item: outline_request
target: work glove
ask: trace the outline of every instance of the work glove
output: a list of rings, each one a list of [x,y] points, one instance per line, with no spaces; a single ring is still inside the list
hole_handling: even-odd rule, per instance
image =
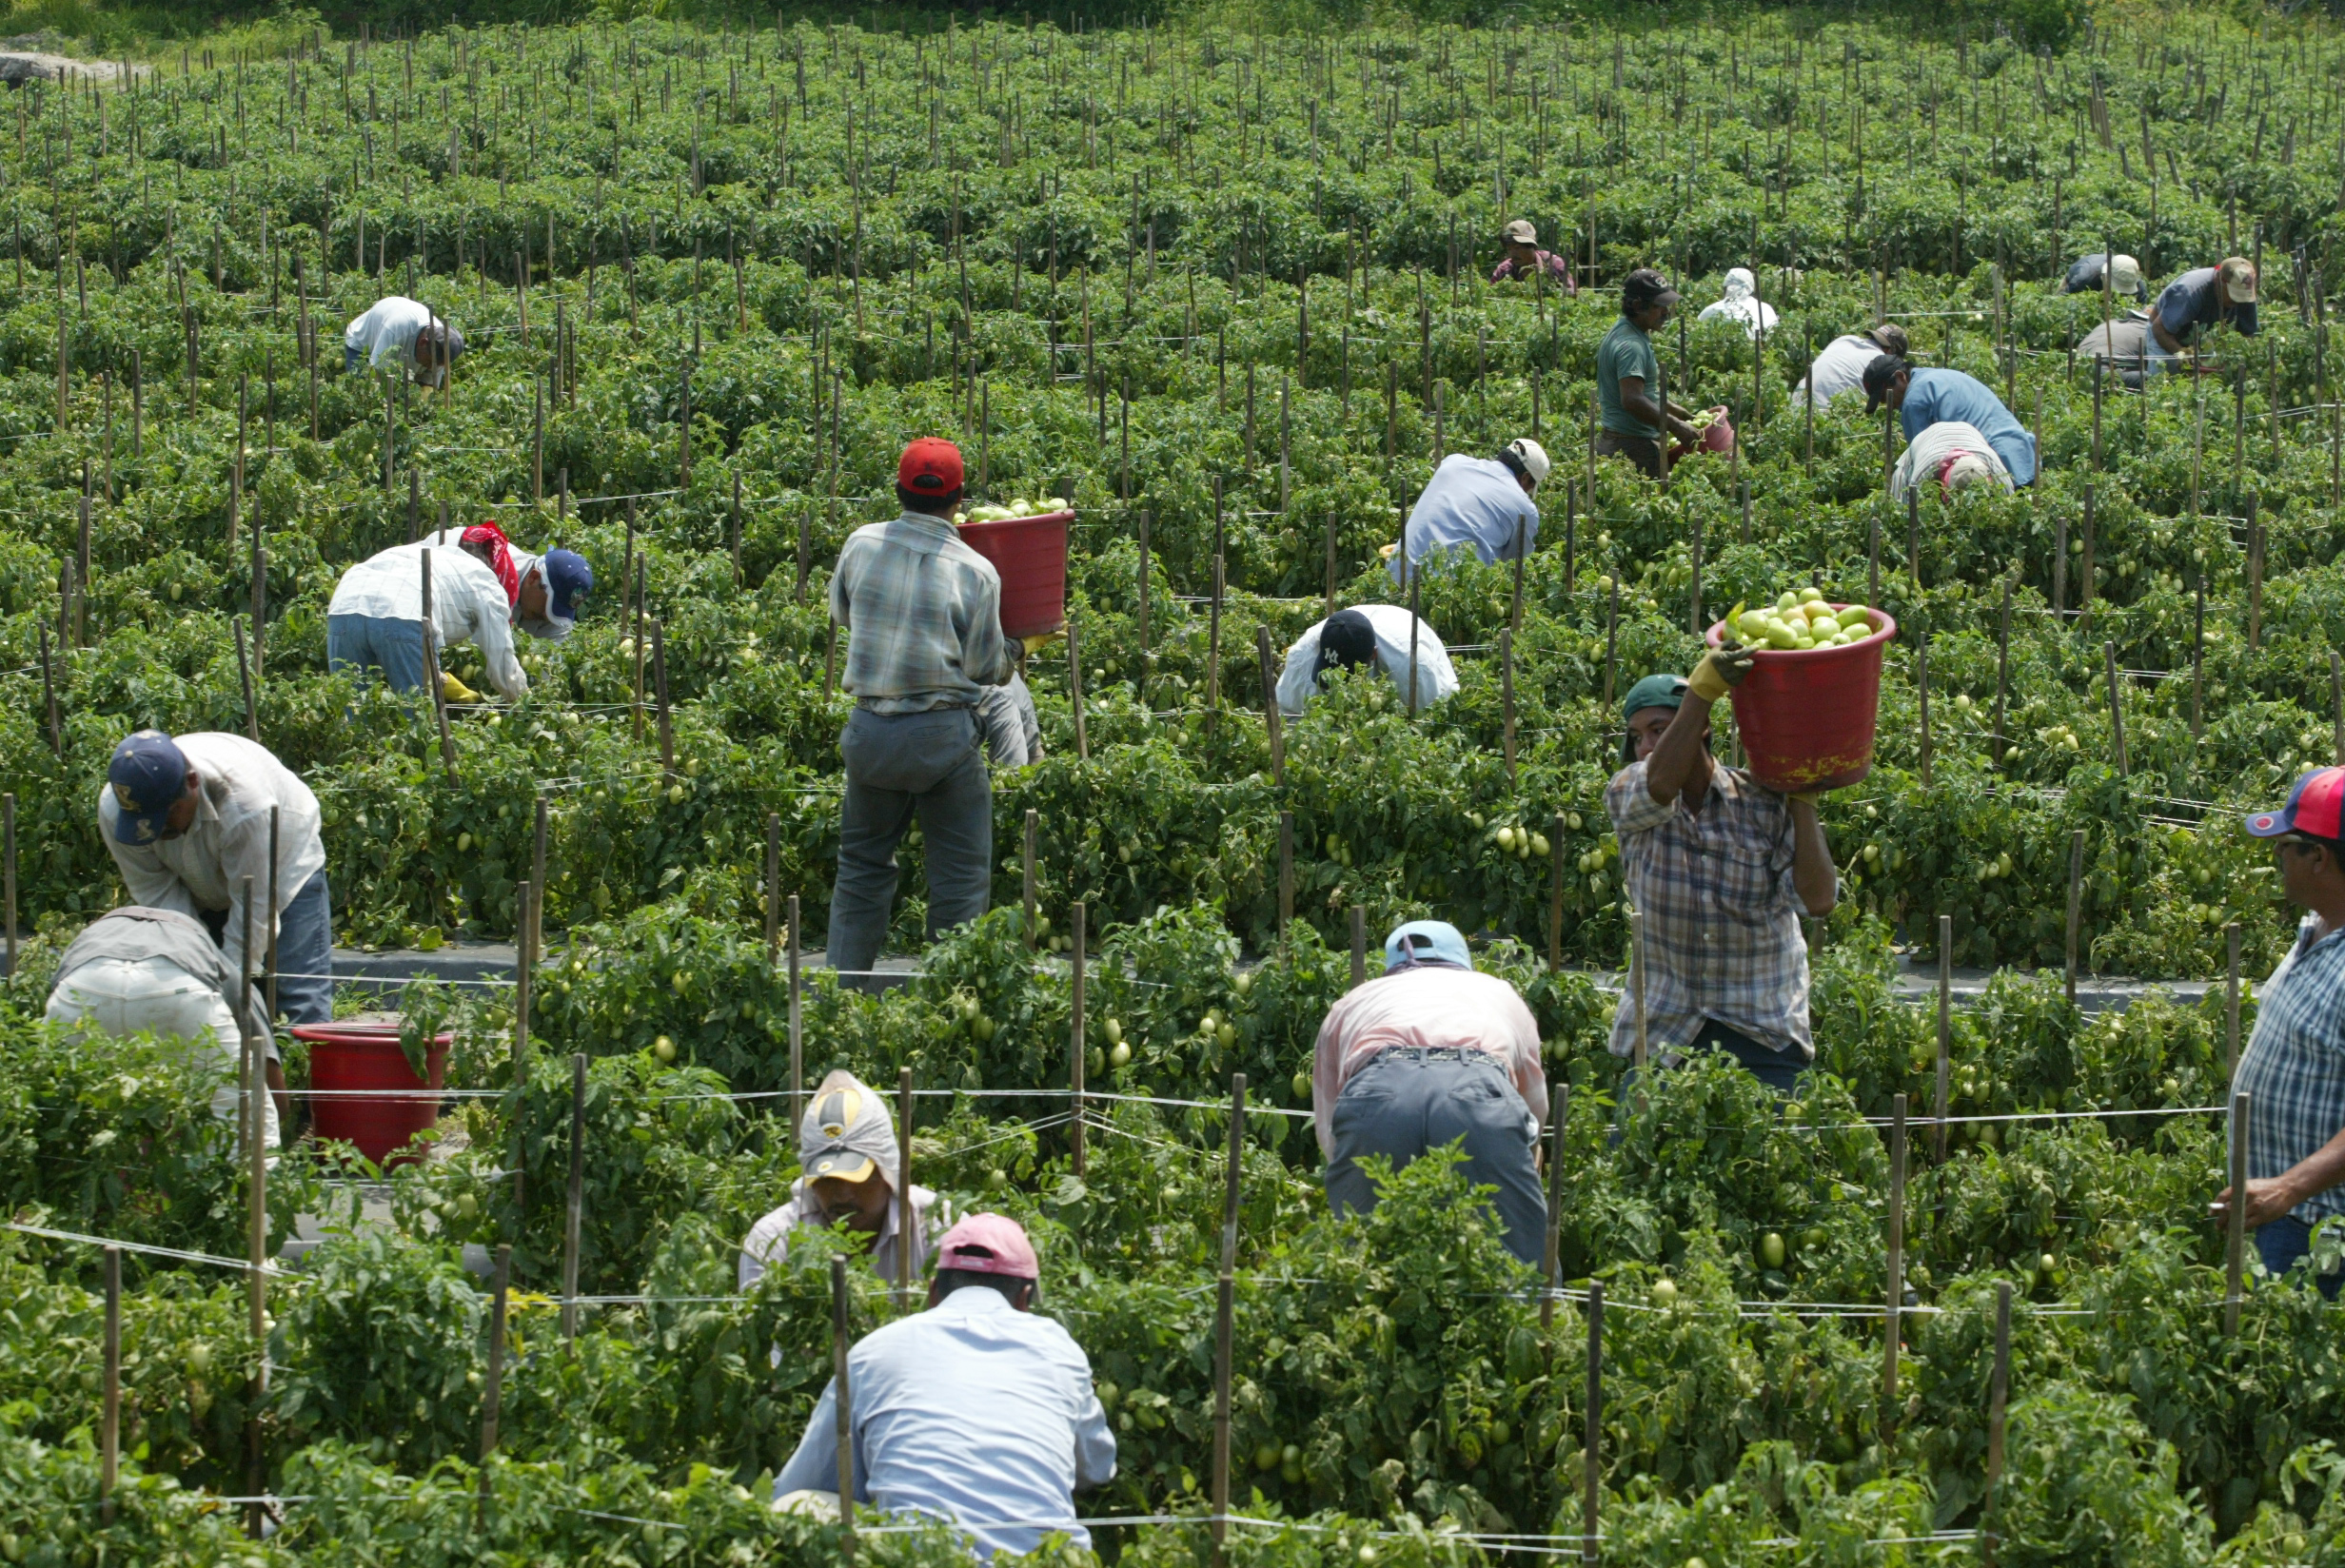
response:
[[[443,671],[441,677],[443,700],[449,703],[471,704],[482,702],[483,698],[451,673]]]
[[[1692,694],[1705,701],[1714,703],[1723,697],[1747,675],[1755,660],[1755,650],[1746,647],[1729,650],[1723,648],[1706,653],[1689,676],[1688,688]]]
[[[1054,640],[1064,637],[1064,627],[1052,632],[1021,638],[1021,644],[1027,656],[1031,657]]]

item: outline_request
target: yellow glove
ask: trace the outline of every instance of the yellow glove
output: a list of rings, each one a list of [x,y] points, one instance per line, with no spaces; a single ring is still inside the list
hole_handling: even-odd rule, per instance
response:
[[[1755,651],[1746,647],[1733,650],[1720,649],[1706,654],[1690,674],[1688,683],[1690,693],[1707,702],[1716,703],[1748,673],[1755,659]]]
[[[466,686],[451,673],[443,671],[442,675],[442,694],[443,701],[451,703],[469,704],[478,703],[483,700],[480,695]]]
[[[1052,632],[1021,638],[1022,646],[1026,654],[1031,657],[1052,641],[1064,637],[1064,630],[1063,628]]]

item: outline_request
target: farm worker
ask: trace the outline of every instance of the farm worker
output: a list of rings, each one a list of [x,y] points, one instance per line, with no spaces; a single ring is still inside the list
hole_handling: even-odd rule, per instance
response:
[[[1533,497],[1551,467],[1546,450],[1530,438],[1517,438],[1488,460],[1455,452],[1445,458],[1417,500],[1404,528],[1402,544],[1410,567],[1449,551],[1469,549],[1484,564],[1514,559],[1518,546],[1527,554],[1534,545],[1541,518]],[[1397,551],[1387,568],[1396,582],[1406,582]]]
[[[1537,1023],[1518,993],[1504,980],[1475,971],[1463,934],[1450,924],[1429,920],[1403,923],[1386,940],[1386,973],[1352,989],[1330,1009],[1316,1036],[1312,1078],[1313,1113],[1330,1206],[1338,1216],[1370,1211],[1378,1200],[1360,1160],[1385,1156],[1396,1171],[1430,1149],[1462,1143],[1466,1180],[1497,1188],[1494,1205],[1508,1249],[1528,1264],[1542,1257],[1547,1210],[1533,1154],[1548,1100]]]
[[[898,1248],[904,1245],[895,1189],[899,1171],[899,1148],[889,1106],[853,1074],[841,1068],[824,1077],[802,1117],[798,1136],[801,1174],[793,1184],[789,1201],[758,1220],[744,1240],[738,1266],[739,1287],[749,1289],[771,1265],[786,1258],[792,1232],[802,1226],[821,1228],[840,1224],[862,1239],[875,1272],[889,1282],[897,1278]],[[909,1243],[913,1275],[925,1274],[938,1195],[916,1184],[911,1189],[916,1224]]]
[[[976,711],[990,759],[995,768],[1023,767],[1041,760],[1044,755],[1035,704],[1022,675],[1014,674],[1004,685],[981,687]]]
[[[2267,1270],[2278,1276],[2308,1253],[2313,1227],[2345,1211],[2345,770],[2332,765],[2307,773],[2296,781],[2283,808],[2246,818],[2250,835],[2274,839],[2284,892],[2307,911],[2293,944],[2259,995],[2252,1035],[2236,1069],[2232,1092],[2248,1094],[2246,1220]],[[2335,1300],[2345,1275],[2333,1271],[2318,1278],[2323,1294]],[[2222,1215],[2234,1195],[2226,1186],[2214,1206]]]
[[[1757,297],[1755,276],[1748,268],[1737,266],[1725,273],[1722,299],[1701,309],[1699,321],[1725,320],[1741,323],[1749,338],[1775,330],[1778,319],[1776,311]]]
[[[2092,327],[2078,343],[2076,353],[2080,357],[2098,361],[2114,369],[2128,388],[2139,390],[2151,363],[2154,351],[2149,343],[2150,317],[2146,311],[2130,311],[2124,316]]]
[[[1116,1450],[1084,1352],[1057,1322],[1032,1313],[1039,1264],[1022,1227],[997,1213],[965,1217],[943,1236],[924,1311],[887,1323],[857,1342],[847,1356],[854,1499],[888,1514],[919,1514],[952,1520],[971,1536],[979,1555],[1033,1553],[1054,1533],[1086,1551],[1091,1538],[1075,1517],[1073,1493],[1104,1484],[1114,1476]],[[818,1402],[800,1442],[774,1483],[777,1503],[838,1490],[838,1389],[835,1378]]]
[[[196,1059],[209,1063],[225,1083],[211,1094],[210,1108],[220,1120],[233,1122],[238,1111],[242,1038],[247,1033],[264,1048],[266,1083],[274,1093],[262,1106],[266,1145],[277,1146],[279,1106],[285,1084],[278,1049],[266,1016],[265,992],[256,985],[247,993],[203,923],[177,911],[126,905],[95,919],[65,949],[44,1013],[49,1020],[113,1037],[146,1033],[182,1042]],[[237,1009],[240,1000],[248,1001],[240,1029]]]
[[[1623,284],[1620,320],[1604,338],[1597,354],[1598,396],[1602,428],[1595,446],[1598,456],[1626,455],[1645,476],[1658,480],[1663,475],[1661,442],[1665,431],[1690,448],[1700,443],[1700,434],[1689,422],[1693,411],[1665,401],[1650,334],[1665,323],[1681,296],[1657,270],[1641,267],[1629,273]]]
[[[1893,502],[1902,502],[1914,484],[1935,480],[1949,497],[1956,490],[1976,483],[1999,483],[2006,493],[2014,488],[2010,474],[1985,436],[1974,426],[1959,421],[1946,421],[1927,426],[1906,446],[1890,477],[1890,496]]]
[[[1528,220],[1519,219],[1508,223],[1501,234],[1506,253],[1489,275],[1492,284],[1510,280],[1532,281],[1542,273],[1556,284],[1567,297],[1577,297],[1577,284],[1567,261],[1561,255],[1540,248],[1535,225]]]
[[[2148,298],[2147,285],[2138,262],[2132,256],[2120,253],[2111,256],[2106,252],[2091,252],[2080,257],[2068,268],[2063,281],[2063,293],[2070,295],[2102,291],[2105,283],[2111,294],[2144,304]]]
[[[443,651],[470,641],[480,649],[490,687],[515,701],[527,694],[528,680],[516,657],[511,629],[513,605],[496,571],[466,548],[450,548],[426,541],[388,548],[346,570],[327,606],[327,656],[329,670],[374,669],[395,693],[424,690],[426,671],[422,622],[423,562],[429,557],[432,578],[432,610],[438,646]],[[451,700],[467,700],[473,694],[443,675],[443,694]]]
[[[2163,288],[2150,313],[2151,373],[2188,352],[2195,354],[2206,331],[2227,322],[2244,338],[2256,335],[2257,272],[2251,261],[2232,256],[2214,267],[2201,267],[2186,271]]]
[[[1908,339],[1902,326],[1890,323],[1878,325],[1865,332],[1839,336],[1817,354],[1806,376],[1794,387],[1794,399],[1806,396],[1811,388],[1819,405],[1826,405],[1842,394],[1862,390],[1862,372],[1874,358],[1885,353],[1902,358],[1908,351]]]
[[[897,880],[895,851],[916,813],[925,833],[930,936],[982,915],[988,905],[992,873],[992,794],[977,710],[986,688],[1003,685],[1016,670],[999,621],[1000,580],[995,566],[965,542],[950,522],[965,480],[961,454],[951,441],[922,437],[907,445],[899,461],[897,494],[904,512],[897,520],[861,526],[845,541],[831,583],[830,615],[850,633],[842,686],[857,701],[840,739],[845,774],[838,871],[830,910],[829,961],[862,986],[882,949]]]
[[[1275,691],[1279,708],[1289,716],[1296,716],[1335,670],[1378,666],[1406,698],[1411,665],[1411,626],[1414,622],[1416,703],[1420,711],[1454,694],[1460,686],[1446,648],[1432,628],[1401,605],[1368,604],[1343,610],[1307,629],[1290,649]]]
[[[398,359],[423,385],[437,387],[444,382],[450,363],[466,350],[462,333],[421,302],[396,295],[382,299],[347,325],[345,336],[345,374],[356,373],[362,361],[378,370],[389,360]]]
[[[1955,421],[1975,426],[1993,448],[2018,486],[2031,485],[2038,472],[2034,439],[1990,388],[1964,371],[1935,367],[1915,370],[1900,358],[1884,354],[1876,358],[1863,372],[1868,415],[1884,403],[1898,412],[1903,434],[1909,442],[1932,424]]]
[[[1789,1093],[1813,1058],[1807,956],[1799,916],[1827,914],[1836,900],[1837,876],[1812,796],[1782,796],[1761,787],[1746,771],[1717,765],[1710,753],[1710,709],[1747,673],[1754,656],[1745,651],[1705,654],[1689,680],[1669,675],[1650,675],[1632,686],[1624,701],[1624,767],[1607,785],[1605,803],[1618,839],[1625,889],[1643,917],[1645,1011],[1649,1060],[1673,1068],[1703,1050],[1724,1050],[1770,1087]],[[1636,1034],[1634,999],[1623,999],[1608,1046],[1615,1056],[1633,1057]]]
[[[593,587],[592,569],[583,557],[567,549],[554,548],[537,556],[512,544],[494,519],[483,523],[442,530],[426,535],[421,542],[437,547],[458,547],[491,568],[506,592],[512,623],[540,640],[562,641],[573,629],[581,599]]]
[[[295,1025],[329,1022],[332,997],[330,904],[318,801],[309,789],[266,749],[238,735],[206,732],[171,736],[149,729],[134,733],[116,746],[96,806],[102,835],[132,901],[143,908],[172,911],[200,921],[221,951],[228,971],[262,975],[267,970],[271,808],[277,811],[275,882],[279,900],[276,937],[278,1011]],[[251,885],[254,950],[246,950],[244,882]]]

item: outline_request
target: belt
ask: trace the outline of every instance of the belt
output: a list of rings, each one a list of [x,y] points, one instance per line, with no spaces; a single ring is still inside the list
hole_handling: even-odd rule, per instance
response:
[[[1392,1058],[1423,1061],[1437,1060],[1450,1060],[1463,1061],[1488,1058],[1492,1053],[1470,1048],[1450,1047],[1447,1048],[1387,1048],[1370,1060]]]

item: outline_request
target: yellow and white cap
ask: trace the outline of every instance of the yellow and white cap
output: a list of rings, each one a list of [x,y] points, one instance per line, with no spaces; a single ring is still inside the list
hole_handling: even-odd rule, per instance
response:
[[[858,1184],[877,1174],[885,1181],[897,1159],[897,1145],[888,1107],[868,1088],[847,1071],[834,1071],[822,1081],[802,1119],[799,1133],[799,1151],[805,1180],[834,1179]]]

